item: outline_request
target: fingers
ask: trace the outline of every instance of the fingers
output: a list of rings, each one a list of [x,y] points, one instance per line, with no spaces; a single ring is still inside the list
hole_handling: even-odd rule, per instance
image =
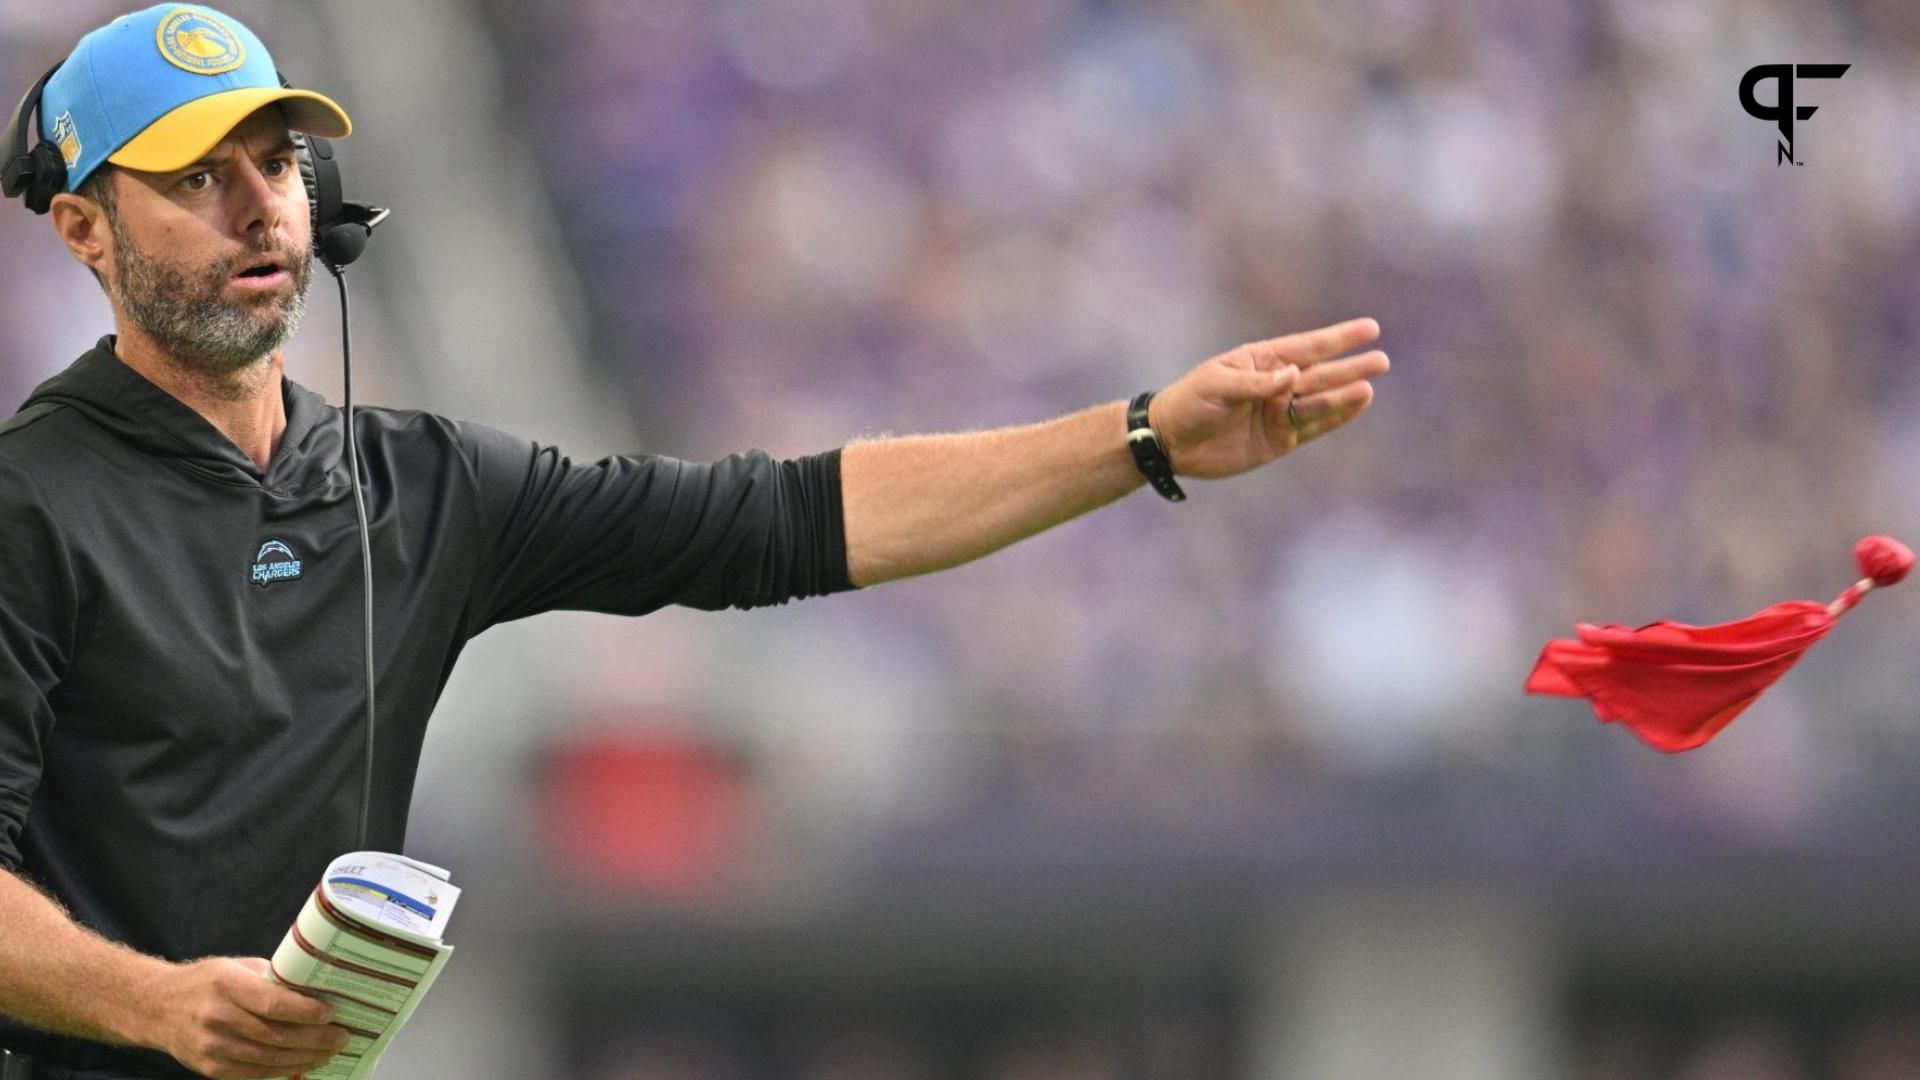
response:
[[[1385,374],[1391,368],[1386,352],[1374,350],[1360,355],[1316,365],[1305,370],[1292,388],[1292,392],[1304,398],[1353,384]]]
[[[348,1045],[350,1035],[343,1027],[290,1024],[266,1021],[234,1006],[226,1014],[209,1018],[202,1040],[189,1063],[204,1069],[211,1066],[214,1077],[249,1078],[279,1077],[323,1066]]]
[[[335,1025],[296,1024],[268,1020],[246,1013],[229,1021],[226,1026],[232,1035],[270,1049],[301,1052],[324,1051],[329,1055],[345,1047],[350,1036],[346,1028]]]
[[[1228,365],[1211,365],[1212,387],[1202,383],[1203,394],[1228,402],[1256,401],[1287,393],[1297,392],[1296,385],[1300,375],[1299,369],[1291,365],[1267,369],[1251,369]]]
[[[1370,318],[1359,318],[1313,330],[1279,337],[1243,346],[1255,367],[1272,368],[1290,364],[1306,369],[1311,366],[1374,342],[1380,335],[1379,323]]]
[[[346,1029],[303,1026],[308,1034],[288,1035],[236,1010],[222,1019],[211,1019],[192,1047],[180,1060],[206,1075],[226,1080],[249,1080],[280,1077],[322,1067],[347,1045]],[[279,1046],[278,1040],[295,1037],[310,1042],[317,1036],[325,1040],[322,1046]]]
[[[324,1001],[290,989],[268,978],[240,978],[227,987],[231,999],[254,1015],[268,1020],[283,1021],[301,1025],[323,1025],[333,1022],[334,1008]],[[251,969],[258,971],[253,962],[242,961]],[[256,962],[263,966],[267,963],[262,960]]]
[[[1370,382],[1360,381],[1333,390],[1311,395],[1303,394],[1293,401],[1294,414],[1301,427],[1309,427],[1330,417],[1337,416],[1369,403],[1374,395]],[[1286,402],[1282,402],[1282,411],[1285,412]]]
[[[318,1067],[347,1045],[349,1034],[345,1028],[332,1024],[336,1010],[327,1002],[290,989],[271,979],[271,965],[262,958],[241,958],[238,965],[245,971],[222,985],[235,1009],[215,1022],[214,1028],[228,1040],[218,1053],[227,1060],[246,1066],[268,1066],[281,1071],[261,1074],[267,1076],[284,1075],[287,1071]]]
[[[336,1055],[337,1049],[322,1050],[283,1048],[233,1037],[212,1051],[216,1059],[227,1064],[232,1076],[241,1077],[275,1078],[324,1066]]]
[[[1339,428],[1361,415],[1372,404],[1374,393],[1371,384],[1363,381],[1310,397],[1302,396],[1292,401],[1298,424],[1288,414],[1288,400],[1269,403],[1267,417],[1269,427],[1283,438],[1290,433],[1293,445],[1298,446]]]

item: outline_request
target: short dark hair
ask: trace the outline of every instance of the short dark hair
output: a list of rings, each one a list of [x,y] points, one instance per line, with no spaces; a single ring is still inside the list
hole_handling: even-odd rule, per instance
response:
[[[117,232],[118,227],[117,204],[113,175],[116,167],[110,163],[103,163],[75,189],[75,194],[90,200],[101,207],[111,227]],[[98,272],[90,269],[102,289],[106,290],[104,280]]]

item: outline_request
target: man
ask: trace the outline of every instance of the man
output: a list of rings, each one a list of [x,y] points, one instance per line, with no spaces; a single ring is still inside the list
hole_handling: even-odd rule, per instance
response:
[[[44,89],[38,133],[64,157],[67,179],[49,214],[60,239],[109,293],[116,332],[36,391],[0,432],[0,1019],[0,1046],[33,1055],[35,1078],[279,1077],[320,1065],[344,1043],[327,1005],[269,981],[263,953],[274,947],[328,860],[352,847],[361,791],[360,576],[342,413],[284,377],[281,347],[297,327],[310,271],[310,215],[290,132],[344,138],[351,124],[330,99],[281,87],[264,45],[238,21],[208,8],[166,4],[124,17],[84,38]],[[953,567],[1129,494],[1148,481],[1174,498],[1173,476],[1226,477],[1258,467],[1346,424],[1366,409],[1386,361],[1368,319],[1239,347],[1200,364],[1150,399],[1135,422],[1119,401],[1032,426],[981,433],[865,441],[792,462],[748,452],[706,466],[641,454],[584,465],[495,429],[414,412],[369,408],[356,422],[375,562],[379,721],[369,844],[399,851],[427,717],[465,641],[493,624],[563,607],[639,615],[668,604],[750,608]]]

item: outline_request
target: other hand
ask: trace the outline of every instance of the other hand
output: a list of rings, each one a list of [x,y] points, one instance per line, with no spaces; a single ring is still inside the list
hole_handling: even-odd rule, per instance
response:
[[[1345,355],[1378,339],[1381,327],[1372,318],[1360,318],[1313,330],[1244,345],[1203,362],[1157,394],[1149,407],[1149,420],[1159,436],[1177,474],[1202,478],[1228,477],[1258,467],[1352,421],[1368,408],[1374,396],[1370,380],[1389,370],[1388,356],[1380,350]]]
[[[148,1042],[202,1075],[219,1080],[257,1080],[284,1077],[321,1066],[347,1045],[347,1029],[332,1024],[335,1012],[329,1004],[273,981],[269,962],[261,958],[222,958],[173,965],[156,988],[156,1030]]]

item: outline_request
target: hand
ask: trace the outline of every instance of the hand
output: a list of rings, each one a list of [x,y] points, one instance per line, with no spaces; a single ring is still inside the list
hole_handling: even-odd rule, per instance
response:
[[[1178,474],[1203,478],[1229,477],[1264,464],[1350,422],[1370,405],[1374,393],[1368,380],[1389,370],[1387,354],[1379,350],[1333,359],[1378,339],[1381,329],[1373,319],[1361,318],[1314,330],[1245,345],[1205,361],[1154,396],[1148,416]]]
[[[347,1045],[347,1029],[332,1025],[333,1006],[273,981],[268,961],[257,958],[214,958],[170,967],[155,990],[155,1028],[146,1041],[202,1075],[223,1080],[252,1080],[284,1077],[321,1066]]]

